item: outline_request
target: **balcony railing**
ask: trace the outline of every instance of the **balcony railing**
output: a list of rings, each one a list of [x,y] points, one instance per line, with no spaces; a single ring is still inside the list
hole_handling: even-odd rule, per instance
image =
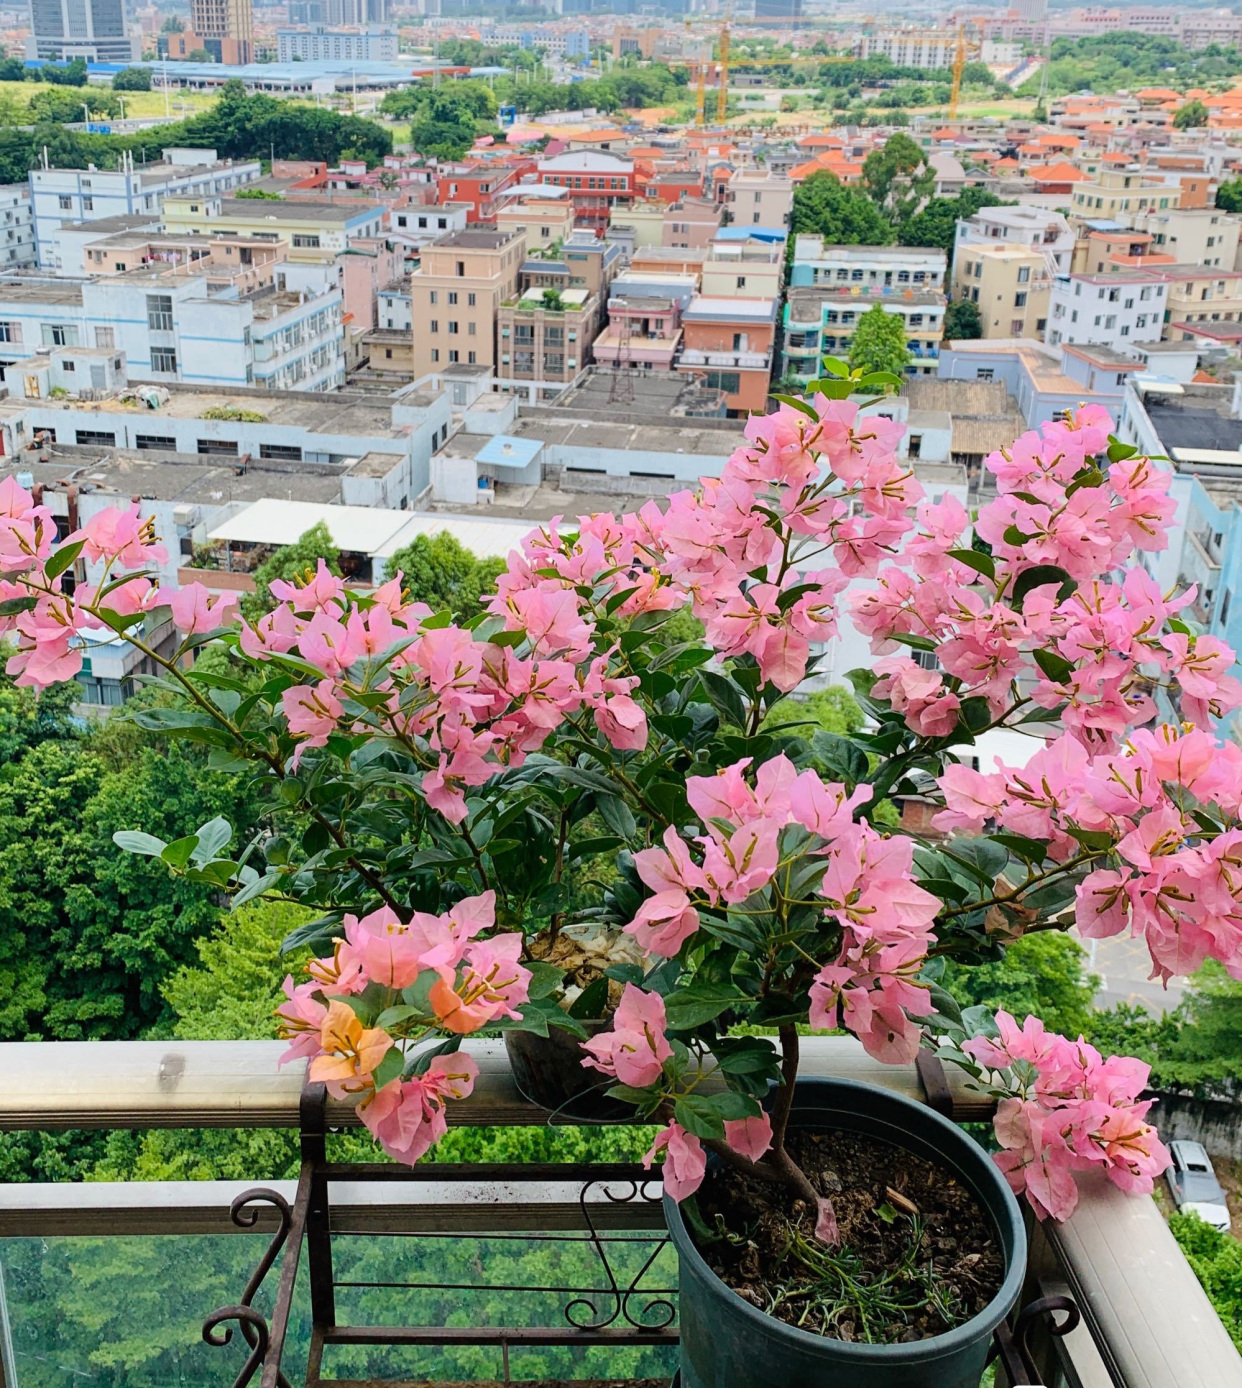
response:
[[[771,363],[771,354],[758,352],[733,352],[727,351],[711,352],[698,349],[684,348],[680,360],[681,366],[696,366],[750,370],[769,370]]]
[[[1,1044],[0,1130],[163,1128],[301,1128],[303,1157],[300,1180],[268,1182],[260,1191],[233,1181],[0,1185],[0,1238],[124,1235],[159,1237],[244,1230],[272,1237],[271,1259],[260,1265],[275,1296],[270,1320],[250,1307],[258,1286],[237,1287],[235,1305],[201,1308],[216,1345],[224,1328],[241,1330],[220,1351],[220,1383],[252,1364],[256,1385],[316,1384],[325,1347],[371,1345],[436,1354],[453,1345],[485,1346],[508,1366],[510,1352],[538,1346],[670,1346],[676,1342],[675,1301],[658,1197],[658,1174],[614,1165],[446,1166],[336,1166],[324,1157],[324,1129],[356,1126],[353,1111],[306,1084],[301,1063],[277,1071],[281,1042],[134,1042]],[[1068,1295],[1082,1311],[1082,1324],[1061,1339],[1049,1333],[1047,1316],[1031,1315],[999,1339],[998,1388],[1037,1383],[1053,1388],[1242,1388],[1242,1361],[1150,1198],[1130,1198],[1102,1180],[1081,1177],[1079,1208],[1066,1224],[1035,1229],[1024,1305]],[[526,1237],[574,1245],[595,1272],[564,1273],[565,1286],[483,1286],[484,1290],[562,1299],[557,1324],[470,1322],[468,1311],[442,1326],[342,1325],[358,1285],[333,1270],[332,1245],[381,1235],[404,1236],[410,1249],[439,1250],[444,1239]],[[989,1102],[929,1056],[918,1065],[886,1066],[870,1059],[852,1037],[816,1037],[804,1041],[804,1073],[867,1080],[929,1103],[960,1121],[985,1120]],[[545,1124],[549,1116],[517,1092],[501,1043],[467,1041],[481,1072],[472,1097],[448,1107],[450,1122],[473,1126]],[[310,1286],[310,1367],[305,1374],[285,1340],[298,1275]],[[650,1257],[619,1268],[628,1243],[650,1246]],[[442,1281],[366,1284],[458,1290]],[[393,1371],[409,1382],[408,1358]]]

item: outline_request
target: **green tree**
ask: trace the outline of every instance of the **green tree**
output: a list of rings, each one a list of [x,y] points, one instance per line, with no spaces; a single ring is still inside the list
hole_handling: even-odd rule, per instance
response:
[[[945,252],[951,268],[958,221],[971,217],[983,207],[1009,206],[1014,204],[978,188],[968,188],[954,198],[934,197],[920,210],[904,220],[899,227],[897,238],[899,244],[907,246],[938,248]]]
[[[862,369],[867,372],[888,372],[899,376],[904,374],[911,358],[906,342],[904,318],[898,313],[890,313],[880,304],[876,304],[860,317],[850,343],[848,361],[851,369]]]
[[[174,13],[167,16],[164,20],[161,26],[161,32],[166,33],[177,33],[184,32],[184,24],[180,16]]]
[[[1227,212],[1234,213],[1242,211],[1242,177],[1224,181],[1219,184],[1215,203],[1216,207]]]
[[[794,191],[791,232],[820,234],[827,243],[850,245],[888,245],[894,240],[894,230],[887,218],[865,194],[843,186],[833,174],[826,171],[810,175]]]
[[[912,216],[931,194],[935,181],[935,172],[928,164],[923,150],[908,136],[899,132],[889,137],[881,149],[872,150],[863,164],[862,187],[875,204],[885,211],[893,223],[900,224]]]
[[[202,63],[209,63],[215,61],[209,51],[200,47],[189,51],[187,55],[187,61]]]
[[[1209,118],[1209,110],[1201,100],[1195,99],[1186,103],[1176,111],[1173,117],[1173,124],[1176,129],[1183,130],[1207,126]]]
[[[1177,1213],[1169,1220],[1169,1227],[1235,1345],[1242,1351],[1242,1242],[1214,1228],[1192,1213]]]
[[[1053,931],[1030,934],[1005,947],[1003,959],[970,967],[948,962],[942,982],[963,1007],[982,1004],[994,1009],[1003,1008],[1020,1021],[1030,1014],[1041,1018],[1048,1028],[1074,1038],[1090,1028],[1092,1016],[1092,999],[1100,980],[1086,971],[1084,950],[1073,937]]]
[[[275,580],[287,582],[306,581],[313,576],[321,558],[333,574],[340,575],[339,552],[325,523],[321,521],[310,528],[295,543],[281,548],[254,570],[255,591],[242,597],[241,610],[249,621],[275,608],[276,603],[270,592],[270,583]]]
[[[241,188],[236,192],[235,196],[243,199],[284,201],[280,194],[257,188]]]
[[[112,91],[151,91],[151,73],[148,68],[140,67],[127,67],[116,73],[112,80]]]
[[[983,328],[982,319],[978,306],[970,300],[957,300],[947,306],[944,321],[944,340],[973,340],[981,337]]]
[[[505,567],[505,561],[498,557],[477,558],[445,530],[431,535],[416,536],[410,544],[396,551],[387,561],[386,573],[394,576],[399,570],[403,576],[402,587],[409,592],[413,600],[425,602],[436,611],[450,610],[460,617],[468,618],[479,610],[481,596],[494,591],[496,579]]]

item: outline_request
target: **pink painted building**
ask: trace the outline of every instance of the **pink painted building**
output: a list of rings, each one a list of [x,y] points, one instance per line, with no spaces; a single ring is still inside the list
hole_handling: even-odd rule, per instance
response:
[[[353,328],[368,331],[377,327],[376,306],[378,291],[401,277],[403,269],[403,251],[387,238],[353,238],[347,250],[338,255],[337,262],[341,275],[344,321]]]

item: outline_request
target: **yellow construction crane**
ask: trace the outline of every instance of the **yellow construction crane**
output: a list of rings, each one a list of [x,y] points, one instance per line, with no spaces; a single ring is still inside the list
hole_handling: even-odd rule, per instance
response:
[[[951,94],[949,108],[949,120],[957,120],[959,102],[966,59],[965,23],[959,20],[956,50],[954,61]]]
[[[730,48],[730,29],[727,17],[719,35],[719,73],[717,95],[717,124],[723,124],[726,118],[728,95],[728,83]]]

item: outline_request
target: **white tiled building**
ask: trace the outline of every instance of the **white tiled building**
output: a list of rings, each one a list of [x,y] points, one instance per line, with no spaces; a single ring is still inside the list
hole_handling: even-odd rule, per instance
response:
[[[1070,274],[1054,280],[1050,300],[1046,340],[1049,346],[1089,344],[1105,345],[1122,352],[1133,343],[1158,341],[1162,334],[1168,286],[1157,273],[1135,272],[1116,272],[1109,274]]]

